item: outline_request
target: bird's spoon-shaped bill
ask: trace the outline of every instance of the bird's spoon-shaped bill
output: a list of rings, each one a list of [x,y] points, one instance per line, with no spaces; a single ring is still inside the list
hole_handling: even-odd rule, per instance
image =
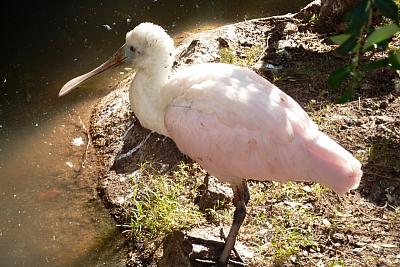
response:
[[[80,85],[84,82],[113,67],[115,67],[121,64],[125,61],[126,58],[125,53],[125,44],[115,52],[114,55],[105,62],[96,68],[84,74],[74,78],[67,82],[62,88],[59,93],[59,97],[65,95]]]

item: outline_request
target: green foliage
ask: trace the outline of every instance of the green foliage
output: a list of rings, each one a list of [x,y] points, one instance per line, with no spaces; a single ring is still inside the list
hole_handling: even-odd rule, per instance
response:
[[[333,261],[329,261],[328,263],[328,267],[345,267],[345,265],[343,261],[341,260],[337,260]]]
[[[332,41],[339,46],[336,50],[338,54],[345,55],[351,54],[352,58],[350,63],[333,71],[328,79],[328,85],[333,88],[337,89],[348,78],[350,78],[347,88],[343,91],[341,96],[338,100],[339,104],[349,101],[352,97],[355,90],[368,72],[379,68],[390,67],[396,70],[400,70],[400,50],[390,50],[388,44],[395,35],[400,32],[399,17],[399,1],[396,3],[391,0],[360,0],[352,11],[349,17],[347,33],[342,34],[331,37]],[[361,64],[361,60],[366,56],[367,52],[376,52],[386,50],[388,55],[386,58],[373,61],[366,64]],[[372,18],[374,9],[378,10],[380,14],[390,20],[386,20],[386,24],[379,27],[372,27]]]
[[[133,189],[131,227],[133,235],[138,240],[152,239],[163,235],[176,229],[187,229],[196,224],[198,224],[204,220],[202,215],[194,205],[192,201],[188,201],[192,197],[183,198],[182,195],[195,195],[196,187],[196,180],[188,178],[188,170],[189,166],[182,164],[177,172],[172,176],[160,174],[148,164],[143,164],[139,171],[140,177],[132,177]]]

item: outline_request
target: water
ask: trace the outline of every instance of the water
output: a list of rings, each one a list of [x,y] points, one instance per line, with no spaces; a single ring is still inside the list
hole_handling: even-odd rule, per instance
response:
[[[96,187],[97,176],[93,151],[86,152],[87,139],[86,130],[91,108],[101,96],[107,92],[107,88],[120,79],[118,72],[108,73],[67,97],[60,99],[56,96],[64,81],[89,70],[107,58],[124,42],[124,33],[142,21],[151,21],[165,27],[172,35],[206,26],[211,26],[258,17],[280,14],[296,10],[309,1],[278,0],[248,1],[150,1],[86,1],[82,4],[78,1],[42,1],[41,3],[9,4],[2,8],[1,27],[2,31],[0,80],[0,266],[123,266],[125,254],[122,238],[114,222],[97,196]]]

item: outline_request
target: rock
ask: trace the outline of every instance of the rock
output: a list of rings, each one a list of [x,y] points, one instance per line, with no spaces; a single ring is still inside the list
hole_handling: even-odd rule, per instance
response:
[[[284,24],[283,33],[284,35],[288,35],[293,34],[298,32],[298,26],[296,24],[289,22],[285,23]]]
[[[165,239],[163,245],[163,255],[157,265],[159,266],[168,267],[190,266],[190,261],[188,256],[192,250],[192,245],[181,231],[175,231],[168,235]]]
[[[386,102],[381,102],[379,106],[380,109],[384,109],[388,108],[388,103]]]
[[[230,47],[229,43],[225,38],[219,37],[218,36],[217,40],[219,43],[219,48],[228,48]]]
[[[283,51],[287,48],[293,48],[297,47],[297,45],[295,41],[290,39],[286,39],[288,40],[280,40],[278,41],[277,50],[279,51]]]
[[[215,227],[207,227],[203,228],[196,228],[187,233],[180,231],[174,231],[166,237],[163,243],[163,254],[161,258],[158,262],[158,266],[167,267],[185,267],[190,266],[194,267],[211,266],[216,260],[222,251],[224,244],[219,235],[220,230]],[[239,254],[243,260],[250,259],[253,257],[253,252],[246,247],[237,242],[235,247]],[[238,261],[238,260],[232,251],[231,259]]]
[[[392,118],[388,117],[390,116],[383,115],[381,116],[376,116],[375,124],[376,122],[376,124],[380,124],[392,121]]]
[[[202,197],[201,195],[202,203],[200,203],[202,211],[203,210],[217,208],[224,206],[232,201],[233,197],[233,195],[232,191],[230,187],[218,181],[215,177],[211,176],[209,177],[208,190],[202,194],[206,194]]]
[[[332,237],[333,240],[335,241],[339,241],[343,242],[346,241],[346,238],[344,234],[340,233],[334,233]]]
[[[313,15],[319,13],[321,6],[321,0],[314,0],[299,11],[295,16],[295,18],[302,19],[300,20],[306,21],[310,20]]]
[[[322,223],[325,227],[330,228],[331,226],[331,224],[329,220],[325,218],[322,220]]]

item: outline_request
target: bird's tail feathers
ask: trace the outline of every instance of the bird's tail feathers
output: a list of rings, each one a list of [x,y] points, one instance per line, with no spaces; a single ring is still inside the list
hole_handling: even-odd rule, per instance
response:
[[[323,133],[322,133],[312,142],[306,144],[308,152],[309,158],[308,162],[310,163],[309,170],[313,172],[310,175],[312,179],[327,186],[339,194],[341,194],[353,189],[356,189],[359,185],[362,174],[361,163],[345,149],[329,137]]]

